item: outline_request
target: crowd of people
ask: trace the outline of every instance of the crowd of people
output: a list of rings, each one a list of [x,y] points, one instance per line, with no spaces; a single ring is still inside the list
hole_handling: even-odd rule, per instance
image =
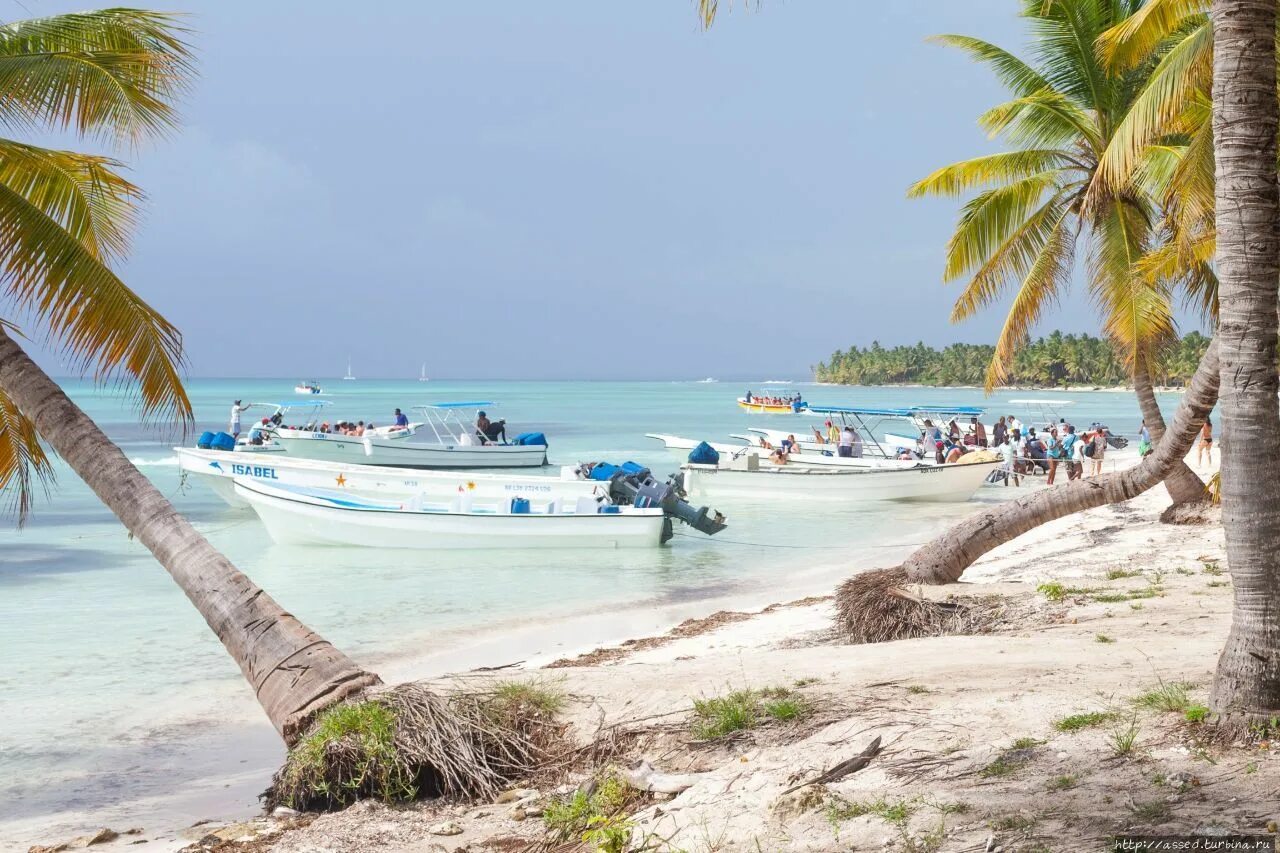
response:
[[[263,418],[252,426],[250,440],[255,444],[261,444],[264,440],[263,432],[272,425],[289,429],[355,437],[361,437],[375,432],[377,428],[373,421],[339,421],[332,424],[326,421],[318,423],[312,422],[299,425],[284,425],[282,413],[278,411],[271,416]],[[242,430],[242,414],[249,407],[242,405],[242,400],[235,400],[231,409],[229,432],[237,440]],[[397,407],[393,416],[393,426],[387,431],[391,433],[409,428],[408,417]]]
[[[1028,427],[1014,416],[1001,416],[992,429],[992,448],[1000,452],[1003,461],[1001,473],[1004,484],[1020,485],[1022,476],[1038,471],[1046,474],[1046,484],[1053,485],[1061,470],[1070,481],[1086,476],[1085,469],[1089,468],[1088,476],[1096,476],[1102,473],[1105,458],[1111,442],[1111,434],[1106,426],[1096,423],[1079,433],[1075,426],[1062,419],[1056,424],[1048,424],[1038,432],[1034,426]]]

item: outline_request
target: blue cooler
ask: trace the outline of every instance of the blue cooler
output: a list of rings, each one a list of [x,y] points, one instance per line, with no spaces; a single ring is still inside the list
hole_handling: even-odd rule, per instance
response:
[[[511,514],[530,514],[530,503],[528,499],[517,497],[512,499],[511,504]]]
[[[602,505],[599,509],[599,514],[620,514],[621,511],[619,506],[615,505]]]
[[[204,431],[199,437],[196,444],[197,448],[206,450],[210,448],[215,435],[213,431]]]
[[[233,451],[235,446],[235,438],[226,432],[218,432],[211,441],[210,445],[211,449],[223,451]]]

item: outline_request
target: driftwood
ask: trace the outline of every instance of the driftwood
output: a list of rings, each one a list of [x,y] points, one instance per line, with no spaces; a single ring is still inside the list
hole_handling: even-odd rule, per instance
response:
[[[815,778],[795,785],[783,792],[780,796],[784,796],[802,788],[816,784],[835,782],[866,767],[870,762],[881,750],[881,737],[877,735],[860,754],[839,764],[825,771]]]

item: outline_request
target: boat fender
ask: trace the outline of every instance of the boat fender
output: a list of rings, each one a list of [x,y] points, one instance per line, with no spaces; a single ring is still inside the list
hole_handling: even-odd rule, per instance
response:
[[[367,457],[371,457],[373,454],[373,449],[370,437],[365,437],[362,442],[363,444],[364,452]]]

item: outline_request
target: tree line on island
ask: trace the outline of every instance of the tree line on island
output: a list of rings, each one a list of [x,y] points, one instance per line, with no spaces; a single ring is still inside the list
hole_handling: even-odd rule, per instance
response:
[[[813,368],[816,382],[857,385],[982,386],[996,351],[995,345],[956,343],[939,350],[922,343],[885,348],[876,340],[866,348],[855,346],[836,352]],[[1055,387],[1078,385],[1125,386],[1131,385],[1131,369],[1122,350],[1109,340],[1085,334],[1077,335],[1055,331],[1020,348],[1012,357],[1002,384],[1016,386]],[[1211,340],[1200,332],[1191,332],[1165,345],[1150,363],[1151,379],[1156,385],[1184,387],[1190,381]]]

